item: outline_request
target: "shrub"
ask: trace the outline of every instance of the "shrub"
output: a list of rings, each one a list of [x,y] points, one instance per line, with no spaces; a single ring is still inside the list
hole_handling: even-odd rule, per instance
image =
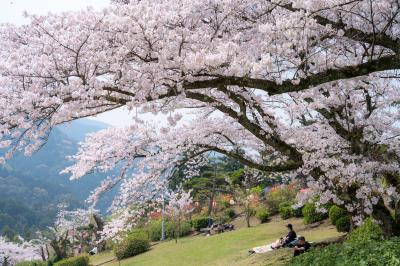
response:
[[[192,219],[192,226],[195,230],[199,231],[201,228],[205,228],[208,227],[209,222],[209,218],[207,217],[197,217]]]
[[[161,239],[162,229],[162,221],[160,220],[153,220],[146,226],[146,230],[150,241],[158,241]]]
[[[298,218],[303,217],[302,211],[302,207],[297,208],[293,208],[292,206],[292,212],[294,217]]]
[[[279,205],[279,213],[282,219],[288,219],[292,217],[293,215],[293,210],[290,202],[284,202]]]
[[[150,241],[158,241],[161,239],[162,229],[162,221],[161,219],[159,220],[154,220],[147,225],[145,229],[148,235]],[[165,237],[168,238],[174,238],[175,230],[175,228],[173,222],[166,220],[165,221]],[[180,237],[189,235],[191,232],[191,225],[189,221],[183,221],[182,223],[181,221],[179,236]]]
[[[383,236],[383,232],[381,228],[376,223],[375,224],[371,218],[367,218],[361,226],[355,229],[350,235],[348,239],[348,242],[362,242],[360,243],[370,240],[382,240]]]
[[[336,221],[340,218],[346,216],[347,216],[347,211],[344,209],[335,205],[333,205],[329,210],[329,218],[334,226],[335,224],[336,226]]]
[[[189,221],[181,221],[180,224],[180,226],[178,234],[179,234],[178,237],[186,236],[190,234],[191,230],[191,225]],[[175,226],[174,222],[170,221],[166,221],[165,226],[166,234],[166,238],[175,238]]]
[[[17,263],[15,266],[47,266],[47,262],[42,261],[38,260],[33,260],[35,261],[26,261]]]
[[[336,228],[338,232],[349,232],[351,228],[351,219],[347,214],[346,216],[340,217],[340,218],[336,220]]]
[[[347,242],[343,244],[334,244],[324,248],[320,248],[312,249],[304,254],[293,258],[288,264],[294,266],[301,265],[326,266],[337,265],[366,265],[383,266],[392,265],[390,266],[400,265],[400,259],[399,255],[400,245],[400,238],[392,238],[394,239],[379,242],[371,240],[364,242],[359,242],[351,243]]]
[[[222,209],[226,209],[230,208],[231,205],[230,205],[229,201],[223,200],[225,201],[221,201],[220,204]]]
[[[274,188],[269,191],[266,196],[266,203],[271,214],[272,215],[279,213],[279,207],[281,203],[288,202],[293,202],[295,199],[297,192],[297,191],[290,186],[281,186]]]
[[[225,213],[225,215],[231,219],[232,219],[234,218],[236,214],[234,210],[231,208],[227,209],[226,209],[224,213]]]
[[[267,209],[263,208],[258,208],[260,209],[257,209],[256,213],[256,217],[261,221],[259,222],[263,223],[267,222],[270,216],[270,214]]]
[[[148,250],[150,246],[149,239],[147,233],[142,231],[133,231],[124,239],[119,243],[115,245],[114,250],[115,255],[119,261],[120,260],[126,258],[131,257],[144,252]]]
[[[252,188],[251,188],[250,192],[257,195],[261,195],[263,191],[263,188],[260,186],[256,186]]]
[[[316,208],[314,203],[306,203],[303,208],[302,211],[302,213],[304,217],[304,222],[307,224],[316,222],[321,221],[327,218],[327,214],[325,213],[318,212]]]
[[[54,266],[88,266],[89,264],[89,256],[87,255],[79,255],[81,256],[73,257],[61,260],[55,263]]]

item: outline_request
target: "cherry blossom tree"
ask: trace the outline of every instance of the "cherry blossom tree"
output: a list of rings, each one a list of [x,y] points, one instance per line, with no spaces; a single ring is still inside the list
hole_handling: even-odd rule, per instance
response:
[[[23,26],[5,25],[0,26],[0,147],[8,149],[5,160],[21,149],[28,155],[41,146],[55,126],[72,120],[94,115],[124,106],[130,110],[167,115],[167,126],[154,125],[136,118],[133,124],[125,128],[105,130],[89,136],[74,157],[75,164],[65,170],[74,179],[93,171],[106,171],[120,164],[126,166],[119,176],[106,179],[92,196],[93,200],[118,183],[122,183],[121,193],[112,206],[123,206],[163,191],[167,179],[176,168],[194,162],[211,151],[236,159],[249,167],[272,174],[276,173],[303,179],[322,203],[331,202],[346,207],[357,224],[367,215],[374,215],[388,232],[398,232],[400,222],[399,187],[399,107],[400,5],[396,0],[253,0],[230,1],[220,0],[178,1],[168,0],[146,1],[117,1],[101,11],[92,9],[41,16],[28,15],[32,23]],[[396,204],[394,219],[389,215],[388,198]],[[140,172],[133,177],[128,170],[134,166]]]
[[[89,225],[91,216],[95,214],[98,211],[91,209],[90,210],[80,209],[69,211],[67,209],[68,206],[62,204],[58,206],[60,209],[57,215],[56,221],[52,227],[49,227],[51,237],[48,241],[50,245],[59,259],[67,257],[74,245],[74,243],[77,238],[78,229]]]
[[[41,260],[40,251],[40,247],[29,242],[24,241],[20,244],[9,242],[1,236],[0,238],[0,261],[1,265],[7,266],[14,265],[18,262],[29,260]]]
[[[192,204],[193,200],[191,196],[191,190],[185,192],[182,187],[178,187],[175,191],[171,191],[168,196],[167,213],[174,225],[174,230],[175,242],[177,243],[178,238],[181,233],[181,225],[185,218],[187,218],[187,215],[191,213],[194,209]]]

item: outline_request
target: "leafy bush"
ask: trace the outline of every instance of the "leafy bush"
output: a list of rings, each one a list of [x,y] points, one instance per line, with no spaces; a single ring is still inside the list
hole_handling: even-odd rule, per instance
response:
[[[392,238],[394,239],[379,242],[371,240],[360,242],[328,245],[328,247],[312,249],[304,254],[293,258],[288,264],[294,266],[301,265],[326,266],[357,265],[391,266],[400,265],[400,259],[399,255],[400,245],[400,238]]]
[[[35,261],[26,261],[17,263],[15,266],[47,266],[47,262],[42,261],[38,260],[33,260]]]
[[[79,255],[81,256],[73,257],[61,260],[55,263],[54,266],[88,266],[89,264],[89,256],[87,255]]]
[[[220,204],[220,205],[222,209],[226,209],[230,208],[231,205],[230,205],[229,201],[223,200],[225,201],[221,201]]]
[[[205,228],[208,227],[209,219],[208,217],[196,217],[198,218],[193,218],[191,222],[192,222],[192,226],[195,230],[199,231],[201,228]]]
[[[362,242],[360,243],[370,240],[382,240],[383,236],[383,232],[379,225],[375,224],[371,218],[367,218],[361,226],[355,229],[350,235],[348,239],[348,242]]]
[[[131,233],[124,239],[119,243],[115,245],[114,249],[114,253],[118,260],[126,258],[131,257],[144,252],[148,250],[150,246],[149,239],[149,238],[146,232],[140,231],[134,231]]]
[[[191,225],[189,221],[181,221],[181,222],[179,226],[179,233],[178,237],[181,237],[189,235],[191,232]],[[175,238],[175,224],[171,221],[167,221],[166,224],[166,238]]]
[[[236,214],[234,210],[231,208],[227,209],[226,208],[225,212],[224,212],[226,216],[227,216],[231,219],[232,219],[234,218]]]
[[[270,216],[270,214],[267,209],[263,208],[258,208],[256,212],[256,217],[259,219],[261,223],[263,223],[267,222]]]
[[[293,213],[292,204],[289,202],[284,202],[279,205],[279,213],[282,219],[288,219],[292,217],[293,217]]]
[[[346,216],[347,216],[347,211],[344,209],[335,205],[333,205],[329,210],[329,218],[334,226],[335,224],[336,226],[336,221],[340,218]]]
[[[336,228],[338,232],[349,232],[351,228],[351,219],[347,214],[346,216],[340,217],[340,218],[336,220]]]
[[[278,187],[273,188],[267,193],[266,198],[266,203],[271,214],[272,215],[279,213],[279,207],[281,203],[288,202],[293,202],[295,199],[297,192],[292,186],[280,186]]]
[[[263,191],[263,188],[260,186],[256,186],[252,188],[251,188],[250,192],[257,195],[261,195]]]
[[[152,241],[158,241],[161,239],[162,229],[162,221],[160,220],[153,220],[145,228],[148,234],[149,240]]]
[[[304,217],[304,222],[307,224],[316,222],[321,221],[327,218],[329,216],[325,213],[318,212],[316,208],[314,203],[306,203],[303,208],[302,211],[302,213]]]
[[[154,220],[147,225],[145,229],[148,235],[150,241],[158,241],[161,239],[162,229],[162,223],[161,219],[159,220]],[[165,223],[165,237],[168,238],[174,238],[175,230],[175,228],[173,222],[166,220]],[[186,221],[182,221],[184,222],[181,222],[179,236],[180,237],[189,235],[191,232],[191,226],[190,222]]]
[[[298,218],[303,217],[302,211],[302,207],[298,208],[293,208],[292,206],[292,212],[294,217]]]

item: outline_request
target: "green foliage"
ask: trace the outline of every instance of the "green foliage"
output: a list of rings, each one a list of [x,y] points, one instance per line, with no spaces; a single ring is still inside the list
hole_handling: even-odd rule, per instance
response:
[[[178,235],[179,233],[178,237],[181,237],[189,235],[191,232],[191,223],[188,221],[181,221],[179,227]],[[167,221],[166,224],[166,238],[170,238],[169,239],[177,237],[175,235],[175,226],[179,226],[178,225],[176,225],[171,221]]]
[[[268,221],[270,216],[270,214],[266,208],[261,208],[263,207],[256,209],[256,217],[261,221],[259,222],[264,223]]]
[[[342,217],[347,216],[347,211],[339,206],[333,205],[329,210],[329,218],[331,221],[333,225],[335,225],[337,220]]]
[[[87,255],[80,255],[80,256],[64,259],[55,263],[54,266],[88,266],[89,264],[89,256]]]
[[[279,213],[279,207],[281,203],[288,202],[294,202],[297,192],[292,187],[288,186],[282,186],[284,187],[279,187],[272,190],[267,193],[266,198],[266,203],[269,210],[272,216],[273,215]]]
[[[302,208],[303,207],[297,208],[293,208],[292,206],[292,212],[294,217],[298,218],[303,217]]]
[[[193,218],[191,222],[192,222],[192,227],[197,231],[198,231],[202,228],[206,228],[207,227],[209,222],[209,218],[207,217],[195,217],[197,218]]]
[[[188,190],[191,189],[192,191],[192,196],[197,200],[203,202],[209,201],[211,197],[215,194],[215,191],[229,191],[229,184],[226,180],[226,176],[231,172],[235,171],[240,168],[244,168],[241,164],[234,160],[227,158],[224,157],[220,158],[212,158],[210,163],[200,167],[198,176],[188,179],[186,177],[185,172],[186,166],[182,167],[177,171],[175,172],[173,177],[169,181],[169,188],[176,188],[178,185],[183,184],[183,187]]]
[[[149,238],[146,232],[142,231],[133,231],[124,239],[119,243],[115,245],[114,249],[114,253],[118,260],[119,260],[137,255],[146,251],[150,248],[150,245]]]
[[[233,185],[241,185],[244,180],[244,168],[241,168],[229,174],[228,176],[230,180]]]
[[[279,213],[282,219],[288,219],[292,217],[293,217],[293,213],[292,204],[291,202],[284,202],[279,205]]]
[[[324,220],[325,219],[329,216],[325,213],[318,212],[316,208],[314,203],[306,203],[303,208],[302,210],[303,218],[304,216],[304,221],[307,225],[308,224]]]
[[[38,260],[33,260],[35,261],[26,261],[17,263],[15,266],[46,266],[48,265],[47,262],[42,261]]]
[[[154,220],[149,223],[144,229],[147,233],[150,240],[151,241],[158,241],[161,239],[162,229],[162,223],[161,219],[157,220]],[[171,239],[174,238],[175,230],[174,223],[170,221],[166,220],[165,223],[165,235],[167,239]],[[183,221],[182,223],[181,221],[179,236],[180,237],[189,235],[191,231],[191,225],[189,221]]]
[[[347,243],[330,245],[325,248],[312,249],[308,252],[299,256],[295,257],[290,261],[289,265],[295,266],[302,265],[325,266],[347,266],[360,265],[383,266],[395,266],[400,265],[400,258],[399,254],[400,246],[400,238],[395,238],[393,239],[379,242],[370,240],[363,242]]]
[[[230,208],[231,205],[230,205],[229,201],[224,200],[226,201],[221,201],[220,204],[222,208],[222,209],[226,209]]]
[[[224,211],[224,213],[225,215],[231,219],[232,219],[234,218],[236,214],[234,210],[231,208],[227,209]]]
[[[343,216],[336,220],[336,228],[338,232],[349,232],[351,228],[351,218],[347,215],[345,216]]]
[[[383,238],[383,232],[381,228],[376,223],[375,224],[371,218],[367,218],[362,225],[354,230],[350,235],[348,239],[348,242],[362,242],[360,243],[370,240],[382,240]]]
[[[162,229],[162,221],[160,220],[154,220],[150,222],[146,228],[150,241],[158,241],[161,239]]]
[[[250,192],[257,195],[261,195],[261,194],[263,190],[261,186],[258,186],[251,188]]]

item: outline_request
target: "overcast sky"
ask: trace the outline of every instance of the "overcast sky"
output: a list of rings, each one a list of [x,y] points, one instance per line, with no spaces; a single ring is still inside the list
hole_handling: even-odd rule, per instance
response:
[[[59,12],[71,10],[78,10],[90,6],[100,9],[110,4],[110,0],[0,0],[0,23],[4,23],[23,24],[28,23],[28,20],[23,17],[23,12],[26,11],[30,14],[37,14],[44,15],[50,12]],[[120,127],[129,124],[131,120],[130,115],[126,110],[117,109],[117,110],[99,115],[93,118],[112,125]]]

